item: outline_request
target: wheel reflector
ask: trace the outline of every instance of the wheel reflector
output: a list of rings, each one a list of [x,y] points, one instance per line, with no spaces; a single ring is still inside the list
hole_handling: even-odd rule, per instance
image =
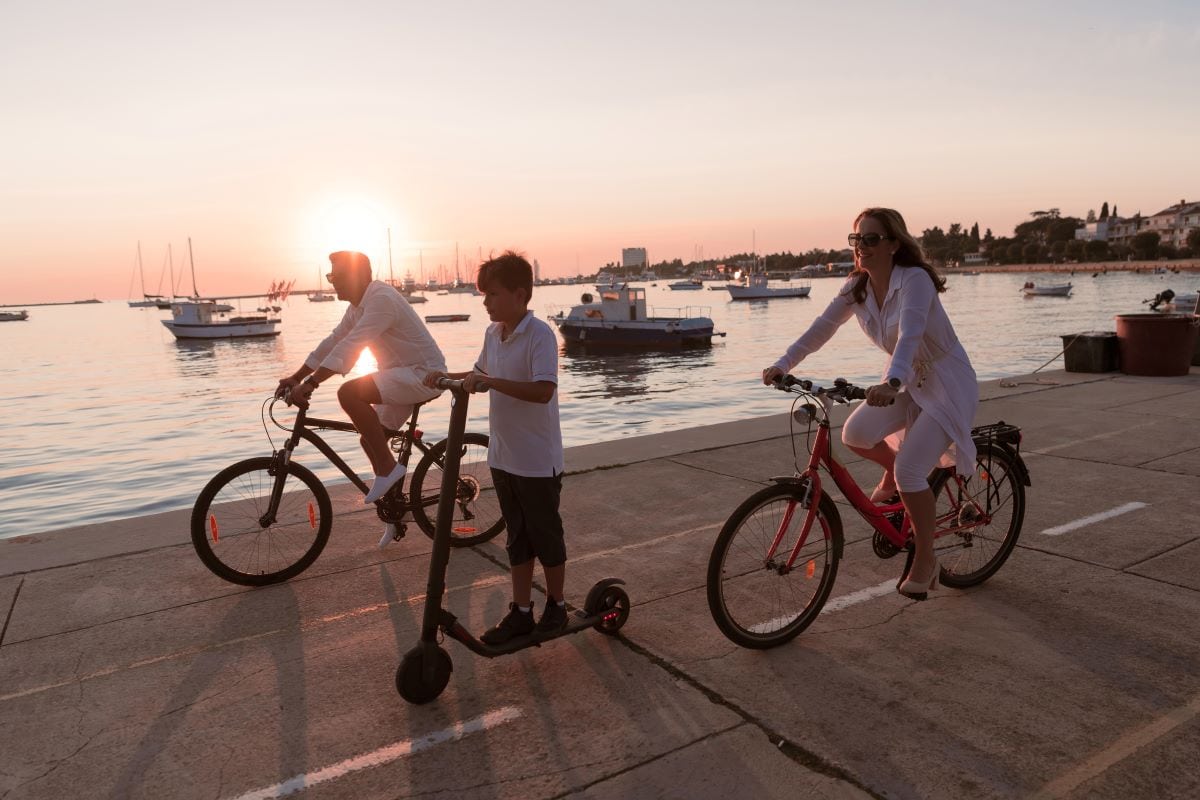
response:
[[[806,570],[806,577],[810,578],[814,577],[815,571],[815,560],[810,560],[807,565]]]
[[[314,529],[317,527],[315,507],[311,500],[307,503],[308,517],[310,523],[310,527]]]
[[[462,534],[474,534],[478,532],[478,529],[474,527],[464,526],[461,526],[452,528],[452,532]]]
[[[211,537],[214,542],[219,542],[219,527],[215,515],[210,514],[209,523]]]

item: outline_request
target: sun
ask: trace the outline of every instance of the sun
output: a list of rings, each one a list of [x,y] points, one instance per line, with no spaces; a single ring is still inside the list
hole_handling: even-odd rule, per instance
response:
[[[323,255],[340,250],[351,250],[366,253],[373,263],[385,263],[387,258],[388,234],[390,228],[393,243],[397,242],[402,235],[395,220],[379,203],[364,197],[339,197],[325,201],[315,209],[309,229],[313,240],[313,247]]]

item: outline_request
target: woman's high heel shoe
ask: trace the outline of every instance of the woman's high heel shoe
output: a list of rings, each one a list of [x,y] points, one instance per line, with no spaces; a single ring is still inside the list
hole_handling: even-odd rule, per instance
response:
[[[870,496],[871,503],[880,504],[889,504],[899,502],[899,494],[895,483],[887,487],[882,481],[873,491]]]
[[[906,597],[916,600],[926,600],[929,592],[936,589],[941,568],[936,562],[927,581],[916,581],[912,578],[911,569],[909,573],[898,587],[899,593]]]

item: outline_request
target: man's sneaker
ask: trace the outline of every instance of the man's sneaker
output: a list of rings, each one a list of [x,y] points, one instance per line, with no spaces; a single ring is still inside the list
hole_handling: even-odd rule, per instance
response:
[[[539,635],[555,634],[567,624],[568,618],[566,607],[549,597],[544,611],[535,629]]]
[[[480,638],[483,643],[491,645],[503,644],[516,637],[528,635],[534,631],[535,625],[531,606],[530,611],[526,612],[521,611],[515,603],[509,603],[509,614],[495,626],[483,634]]]
[[[364,505],[370,505],[374,503],[384,496],[390,488],[403,478],[406,472],[406,467],[402,464],[397,464],[389,474],[376,476],[369,491],[364,500]]]

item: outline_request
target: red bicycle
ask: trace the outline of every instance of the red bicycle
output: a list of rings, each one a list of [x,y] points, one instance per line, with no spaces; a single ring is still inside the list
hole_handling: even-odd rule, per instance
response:
[[[771,478],[773,484],[748,497],[732,514],[716,539],[708,564],[707,598],[714,621],[729,640],[748,648],[765,649],[790,641],[815,620],[831,593],[843,551],[843,527],[836,504],[822,486],[822,467],[853,508],[871,525],[873,552],[882,559],[907,551],[906,574],[914,556],[910,522],[901,502],[874,504],[848,471],[832,454],[829,416],[834,404],[865,399],[865,390],[838,379],[827,389],[788,374],[774,386],[796,396],[791,417],[791,437],[797,470],[795,475]],[[962,588],[980,584],[995,573],[1012,552],[1022,527],[1029,475],[1019,451],[1021,436],[1019,427],[1000,422],[971,429],[978,455],[974,474],[965,478],[952,469],[936,467],[928,478],[936,499],[935,549],[940,565],[940,582],[947,587]],[[801,469],[797,425],[804,425],[808,447],[807,465]]]

